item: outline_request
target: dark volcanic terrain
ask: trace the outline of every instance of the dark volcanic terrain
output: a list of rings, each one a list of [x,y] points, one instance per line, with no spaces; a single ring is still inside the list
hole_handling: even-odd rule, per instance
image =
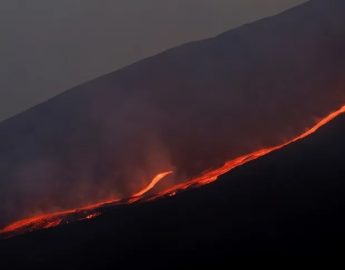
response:
[[[165,183],[179,182],[240,155],[268,146],[279,144],[300,133],[317,119],[345,104],[344,76],[345,72],[345,0],[314,0],[283,13],[225,33],[214,38],[184,45],[102,77],[73,89],[28,111],[0,124],[0,226],[35,214],[78,207],[115,197],[120,198],[128,197],[139,190],[158,173],[173,170],[174,174]]]
[[[172,197],[151,202],[103,209],[104,215],[90,220],[43,231],[39,231],[0,242],[2,261],[13,265],[31,266],[70,269],[109,269],[109,267],[139,267],[159,265],[176,266],[188,265],[197,266],[213,260],[230,263],[232,257],[247,256],[342,256],[344,251],[343,243],[345,239],[345,219],[343,214],[345,210],[345,167],[343,166],[345,149],[345,117],[341,116],[309,137],[305,139],[236,169],[232,172],[221,177],[219,181],[201,188],[184,192]]]
[[[26,234],[0,241],[0,263],[5,264],[4,269],[83,269],[142,268],[146,266],[202,266],[208,261],[231,262],[232,257],[253,256],[342,256],[344,252],[345,228],[345,158],[345,116],[340,116],[308,137],[225,174],[216,182],[200,188],[189,190],[149,202],[105,206],[99,209],[100,215],[82,206],[110,199],[133,198],[154,179],[163,179],[152,192],[160,192],[236,157],[287,142],[345,104],[345,0],[313,0],[276,16],[230,31],[211,39],[186,44],[84,84],[0,124],[0,228],[24,217],[71,209],[74,223],[62,222],[58,227]],[[97,214],[95,218],[87,219],[88,214]],[[72,212],[78,207],[82,212]]]

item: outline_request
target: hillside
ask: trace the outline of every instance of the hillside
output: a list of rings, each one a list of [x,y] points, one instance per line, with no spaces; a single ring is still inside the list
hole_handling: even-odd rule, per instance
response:
[[[104,215],[94,219],[21,236],[0,242],[3,257],[2,262],[8,262],[12,265],[38,266],[61,267],[75,269],[109,269],[109,267],[139,267],[163,265],[167,263],[167,267],[186,265],[197,266],[213,261],[231,264],[233,257],[259,256],[263,258],[267,256],[342,256],[344,251],[343,242],[345,238],[345,221],[344,217],[345,199],[343,195],[345,191],[343,158],[345,150],[344,138],[345,134],[345,116],[341,116],[309,137],[305,139],[236,169],[216,182],[204,187],[184,192],[172,197],[151,202],[110,208],[104,210]]]
[[[345,104],[344,78],[345,66],[345,19],[343,15],[345,4],[343,0],[314,0],[276,16],[227,32],[215,38],[183,45],[77,87],[24,113],[0,124],[0,226],[24,217],[43,212],[80,206],[112,197],[125,198],[142,188],[157,173],[173,170],[174,174],[167,180],[166,185],[179,182],[242,154],[285,141],[313,124],[316,119]]]

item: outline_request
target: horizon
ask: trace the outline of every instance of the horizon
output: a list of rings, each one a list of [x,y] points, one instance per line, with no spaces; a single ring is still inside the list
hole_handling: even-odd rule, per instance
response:
[[[178,0],[170,1],[168,6],[157,0],[147,0],[132,5],[130,1],[119,1],[106,2],[107,6],[95,7],[92,2],[75,0],[54,2],[36,0],[29,5],[22,2],[11,0],[0,0],[0,18],[3,41],[0,50],[1,61],[0,69],[0,123],[71,88],[171,48],[193,41],[212,37],[247,23],[253,22],[262,18],[274,15],[306,1],[302,0],[284,0],[279,2],[270,0],[220,0],[214,1]],[[96,26],[90,23],[97,19]],[[112,12],[119,18],[112,18]],[[113,21],[119,25],[110,26]],[[192,12],[196,7],[198,12]],[[99,28],[105,29],[100,33]],[[123,10],[117,11],[120,6]]]

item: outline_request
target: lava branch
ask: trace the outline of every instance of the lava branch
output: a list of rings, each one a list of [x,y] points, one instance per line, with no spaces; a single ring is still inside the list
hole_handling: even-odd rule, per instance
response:
[[[13,223],[0,230],[0,235],[5,235],[11,236],[40,229],[52,228],[65,223],[69,223],[69,221],[63,221],[70,215],[76,215],[77,217],[72,219],[75,221],[83,220],[87,219],[91,219],[100,215],[101,213],[95,210],[108,205],[112,205],[128,203],[133,203],[143,198],[143,196],[151,190],[164,178],[169,175],[173,173],[173,171],[168,171],[161,173],[157,174],[149,183],[147,186],[140,191],[136,193],[127,200],[112,199],[105,201],[89,205],[79,208],[60,211],[51,213],[43,214],[36,216],[28,218],[23,219]]]
[[[167,176],[172,174],[173,172],[174,171],[170,171],[162,173],[161,173],[155,176],[153,179],[145,188],[138,192],[133,195],[132,198],[142,197],[144,195],[155,187],[161,180]]]
[[[101,214],[99,208],[109,205],[125,204],[137,202],[142,199],[150,200],[154,200],[162,197],[175,195],[178,192],[189,188],[202,186],[214,182],[222,175],[229,172],[234,169],[256,159],[283,148],[289,145],[305,138],[312,134],[331,121],[340,115],[345,113],[345,105],[339,109],[331,113],[319,121],[313,126],[298,136],[282,144],[262,149],[236,158],[227,162],[221,167],[204,172],[199,176],[188,180],[188,181],[175,185],[150,197],[145,197],[147,193],[153,189],[162,179],[173,173],[172,171],[164,172],[157,174],[145,188],[135,194],[127,200],[122,200],[114,199],[90,205],[80,208],[52,213],[42,215],[21,220],[13,223],[0,230],[0,235],[11,236],[40,229],[55,227],[59,225],[69,223],[69,221],[64,222],[64,219],[70,215],[75,215],[79,216],[72,221],[91,219]]]

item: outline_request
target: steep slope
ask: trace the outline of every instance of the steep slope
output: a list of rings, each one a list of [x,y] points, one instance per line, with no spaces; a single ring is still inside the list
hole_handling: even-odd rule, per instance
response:
[[[213,39],[187,44],[82,85],[5,122],[0,125],[0,225],[37,213],[80,206],[106,199],[128,197],[144,187],[153,176],[161,172],[173,170],[174,174],[161,185],[159,189],[184,180],[234,157],[285,141],[315,123],[316,119],[345,104],[344,78],[345,66],[345,35],[344,0],[315,0],[274,17],[260,21],[223,34]]]
[[[211,261],[232,263],[232,258],[238,256],[342,256],[344,251],[343,242],[345,238],[345,219],[343,214],[345,209],[345,184],[343,180],[345,176],[344,157],[345,116],[341,116],[310,137],[241,167],[222,177],[219,181],[204,187],[178,194],[174,197],[151,202],[105,209],[105,215],[92,220],[27,235],[0,242],[4,263],[8,261],[15,266],[13,258],[21,258],[20,264],[27,267],[33,264],[37,266],[61,267],[75,269],[108,269],[112,267],[153,266],[157,265],[178,266],[186,265],[197,266]]]
[[[100,216],[104,208],[141,202],[151,201],[170,196],[171,197],[183,191],[193,188],[197,188],[217,181],[219,177],[231,171],[252,161],[260,158],[306,138],[307,138],[341,115],[345,114],[345,104],[344,106],[326,116],[317,122],[314,126],[307,129],[302,133],[284,143],[266,148],[237,157],[224,163],[222,166],[206,171],[195,177],[174,185],[159,192],[155,192],[151,193],[156,186],[168,176],[175,172],[169,171],[158,174],[153,178],[149,184],[140,191],[127,198],[121,200],[115,199],[99,202],[95,204],[91,204],[76,208],[68,209],[61,211],[55,211],[29,217],[12,223],[0,230],[0,238],[8,238],[32,232],[32,231],[50,228]]]

